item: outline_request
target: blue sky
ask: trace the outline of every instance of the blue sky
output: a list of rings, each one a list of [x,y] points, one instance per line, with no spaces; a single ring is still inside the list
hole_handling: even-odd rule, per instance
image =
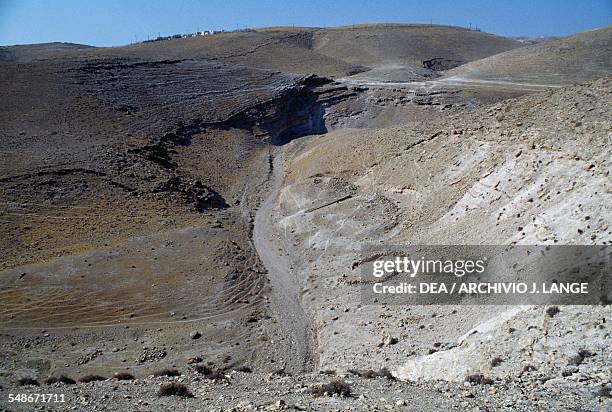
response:
[[[0,45],[21,44],[62,41],[104,46],[114,46],[147,39],[147,36],[167,35],[209,29],[229,29],[278,25],[331,26],[370,22],[432,23],[462,26],[476,25],[484,31],[506,36],[533,35],[566,35],[610,24],[612,20],[612,0],[466,0],[462,1],[442,0],[431,1],[425,0],[312,0],[304,1],[282,0],[145,0],[102,1],[98,0],[0,0]]]

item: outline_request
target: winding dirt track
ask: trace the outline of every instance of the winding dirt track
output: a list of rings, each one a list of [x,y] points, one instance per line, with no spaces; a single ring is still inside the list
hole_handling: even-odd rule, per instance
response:
[[[280,336],[276,342],[276,356],[282,358],[284,370],[295,372],[311,370],[313,366],[313,352],[314,342],[311,323],[310,319],[304,310],[301,303],[301,291],[291,263],[291,257],[282,252],[281,244],[274,230],[272,222],[272,211],[284,178],[283,154],[282,149],[276,149],[269,191],[269,195],[262,203],[256,214],[253,237],[255,246],[262,262],[268,270],[272,293],[272,308],[275,318],[278,322]]]
[[[564,87],[560,85],[517,82],[509,80],[492,80],[465,78],[457,76],[424,81],[394,82],[378,81],[374,80],[352,79],[349,77],[341,78],[336,81],[354,86],[369,87],[396,87],[419,88],[430,90],[446,87],[470,88],[491,88],[496,90],[505,89],[524,91],[541,91]]]

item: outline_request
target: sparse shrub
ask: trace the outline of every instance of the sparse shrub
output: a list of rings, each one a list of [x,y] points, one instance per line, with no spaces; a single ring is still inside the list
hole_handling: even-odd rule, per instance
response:
[[[198,373],[202,375],[207,379],[220,381],[221,380],[227,380],[227,377],[220,370],[216,370],[209,367],[205,365],[196,365],[195,370]]]
[[[206,375],[205,377],[210,380],[220,381],[223,380],[227,380],[227,378],[225,374],[218,370],[214,370],[211,374]]]
[[[500,357],[496,357],[491,360],[491,367],[496,367],[503,363],[503,359]]]
[[[119,372],[114,374],[114,378],[118,380],[134,380],[135,378],[133,375],[127,372]]]
[[[490,385],[494,383],[492,379],[488,378],[487,378],[482,374],[471,374],[473,375],[468,375],[465,380],[470,383],[482,385]]]
[[[366,379],[381,378],[379,377],[390,379],[395,379],[391,373],[387,368],[381,368],[378,372],[370,369],[358,369],[360,370],[351,369],[347,372]]]
[[[71,384],[76,384],[76,381],[73,379],[64,375],[60,375],[60,377],[58,377],[52,376],[47,378],[44,382],[46,384],[51,385],[49,384],[59,383],[73,385]]]
[[[252,369],[248,366],[241,366],[237,368],[234,370],[241,372],[248,373],[252,373]]]
[[[204,360],[200,357],[198,356],[190,358],[187,362],[189,364],[196,364],[201,362]]]
[[[87,375],[82,377],[78,380],[82,383],[86,383],[98,381],[103,381],[107,380],[106,378],[99,375]]]
[[[193,395],[185,385],[178,383],[171,383],[165,384],[160,387],[158,392],[158,396],[172,396],[189,397],[193,397]]]
[[[560,309],[557,307],[559,306],[551,306],[546,309],[546,314],[551,318],[553,317],[560,312]]]
[[[523,372],[528,372],[535,371],[538,369],[535,366],[531,365],[525,365],[523,368]]]
[[[373,370],[369,370],[365,369],[360,370],[350,369],[348,372],[355,375],[363,378],[370,379],[377,377],[377,373]]]
[[[331,396],[335,394],[347,397],[351,396],[351,388],[348,383],[341,379],[335,379],[326,384],[314,386],[310,388],[309,392],[316,396],[320,396],[324,395]]]
[[[61,375],[59,379],[60,383],[67,384],[71,384],[69,385],[76,384],[76,381],[73,379],[64,375]]]
[[[25,378],[20,378],[17,382],[18,385],[21,386],[26,386],[30,385],[35,386],[40,386],[38,381],[36,379],[29,377],[23,377]]]
[[[212,369],[209,367],[205,365],[196,365],[194,368],[196,372],[203,375],[207,375],[211,373],[212,373]]]
[[[153,376],[158,377],[165,376],[174,377],[179,376],[182,374],[176,369],[167,368],[154,372]]]

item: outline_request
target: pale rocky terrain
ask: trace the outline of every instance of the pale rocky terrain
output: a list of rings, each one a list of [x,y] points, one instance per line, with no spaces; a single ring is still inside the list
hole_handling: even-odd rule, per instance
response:
[[[570,308],[551,320],[546,319],[545,308],[469,307],[381,307],[360,304],[359,268],[352,264],[360,259],[361,246],[371,244],[610,244],[612,237],[610,226],[610,113],[607,107],[612,91],[609,78],[550,92],[536,94],[490,106],[467,115],[451,117],[436,124],[404,126],[374,130],[345,129],[288,145],[287,176],[277,204],[278,230],[286,247],[303,256],[304,303],[315,315],[321,368],[357,368],[365,362],[368,368],[396,368],[397,376],[412,380],[445,379],[459,381],[472,372],[503,378],[518,375],[531,358],[561,374],[559,364],[583,347],[601,356],[595,365],[610,364],[605,349],[609,344],[609,332],[604,320],[610,316],[609,307]],[[495,315],[500,317],[493,330],[465,337],[475,328]],[[604,383],[610,377],[610,369],[591,370]],[[389,347],[377,347],[388,334],[400,341]],[[351,198],[315,211],[308,211],[349,194]],[[492,370],[489,361],[498,355],[507,362]],[[577,322],[585,328],[581,335],[572,337]],[[554,357],[554,363],[543,354],[563,347]]]

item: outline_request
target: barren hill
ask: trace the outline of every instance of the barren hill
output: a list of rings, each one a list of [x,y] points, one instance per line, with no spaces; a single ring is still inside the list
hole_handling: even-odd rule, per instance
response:
[[[54,43],[35,44],[8,46],[0,47],[0,63],[7,62],[19,62],[23,63],[37,60],[54,59],[61,56],[73,56],[77,55],[82,51],[86,49],[91,49],[94,47],[88,45],[69,43],[54,42]]]
[[[239,32],[219,33],[207,36],[150,42],[113,48],[98,48],[81,54],[84,58],[103,57],[139,58],[144,60],[159,59],[206,59],[288,72],[333,76],[342,76],[368,70],[376,66],[392,64],[437,70],[445,69],[521,46],[518,41],[457,27],[421,25],[393,25],[375,24],[324,29],[320,28],[304,28],[276,27]],[[13,60],[30,61],[37,55],[47,59],[53,50],[57,56],[74,56],[75,50],[48,46],[36,46],[5,47],[7,55],[11,54]]]
[[[563,85],[609,75],[612,69],[612,25],[602,28],[547,42],[517,49],[494,55],[484,59],[472,62],[449,71],[448,75],[460,78],[509,81],[531,83],[541,83],[555,85]]]
[[[139,55],[161,55],[171,58],[199,57],[217,59],[229,62],[276,70],[332,76],[339,76],[367,70],[378,65],[394,63],[422,67],[425,60],[436,69],[452,67],[520,46],[519,42],[488,34],[455,27],[418,25],[363,25],[352,27],[343,27],[328,29],[294,28],[271,28],[239,33],[223,33],[203,38],[174,40],[127,47],[124,51]]]
[[[405,64],[421,66],[423,62],[435,71],[457,66],[511,49],[519,47],[520,43],[513,40],[485,33],[458,27],[431,25],[391,25],[364,25],[344,27],[315,31],[313,39],[313,49],[320,53],[357,65],[371,67],[383,64]]]
[[[3,160],[0,170],[0,229],[2,233],[0,290],[3,306],[0,322],[5,330],[30,330],[41,327],[56,330],[67,340],[76,335],[64,328],[75,325],[100,331],[87,337],[83,349],[96,342],[122,340],[117,325],[135,330],[144,325],[167,325],[155,335],[154,353],[134,345],[119,354],[110,350],[89,365],[101,372],[121,367],[129,356],[133,368],[146,370],[166,356],[168,346],[184,347],[170,356],[182,357],[181,363],[203,351],[232,363],[255,362],[273,351],[261,349],[275,341],[276,359],[293,352],[290,347],[280,352],[278,340],[266,338],[277,329],[267,314],[271,309],[264,299],[269,291],[263,268],[250,240],[254,212],[271,169],[270,148],[294,128],[308,124],[307,130],[318,131],[324,100],[351,94],[345,87],[327,88],[328,80],[203,60],[146,61],[123,58],[64,58],[0,65],[0,155]],[[48,350],[46,343],[26,356],[36,359]],[[207,339],[191,340],[189,328],[197,328]],[[75,357],[60,364],[76,366],[83,353],[74,353]],[[39,311],[45,301],[54,306],[52,311]],[[14,348],[2,340],[3,348],[14,355]],[[258,339],[259,330],[270,327],[264,338]],[[64,368],[52,360],[46,369]]]

